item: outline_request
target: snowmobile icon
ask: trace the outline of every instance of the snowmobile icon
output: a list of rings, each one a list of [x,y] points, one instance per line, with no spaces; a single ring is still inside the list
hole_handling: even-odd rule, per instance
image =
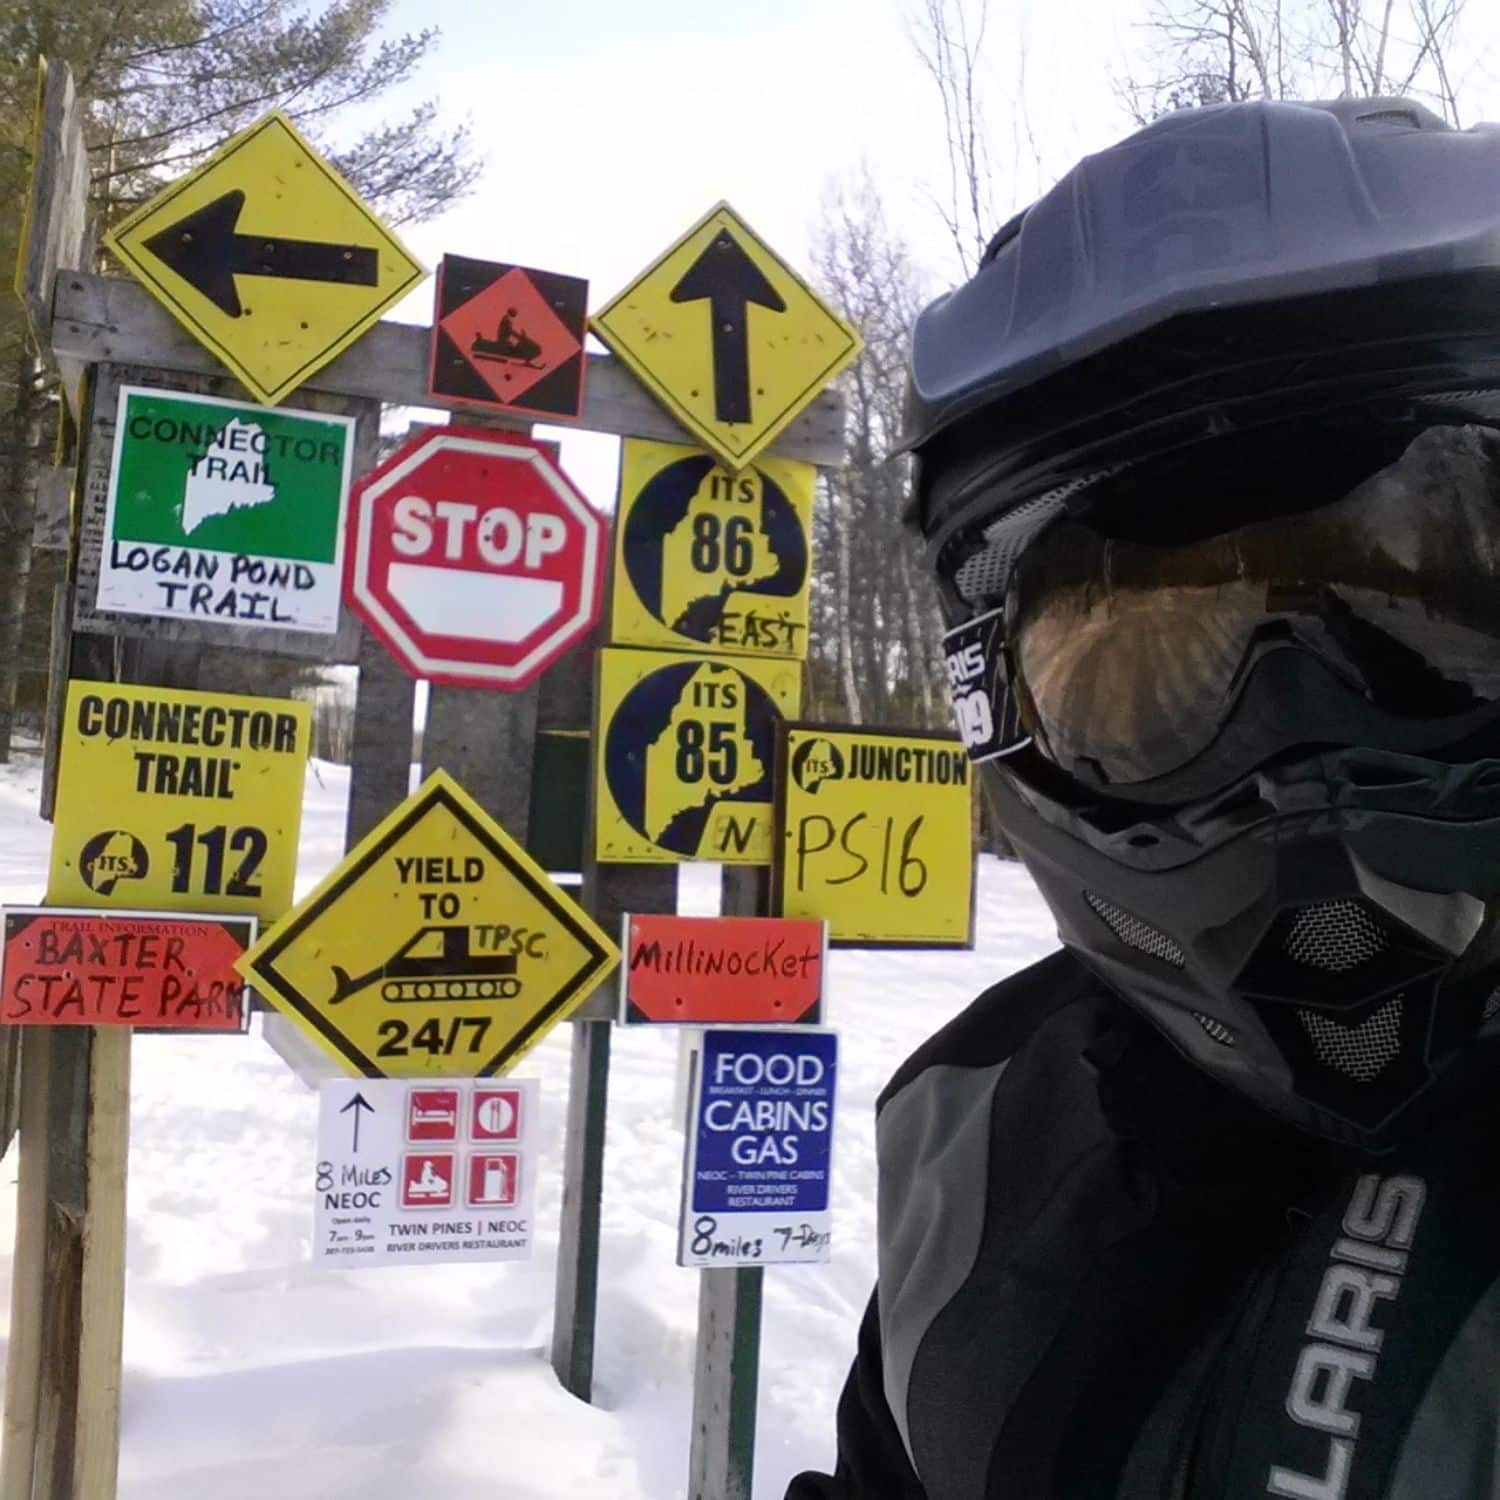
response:
[[[512,954],[477,956],[470,953],[470,928],[466,925],[432,926],[423,927],[390,958],[362,975],[352,976],[341,965],[331,965],[335,989],[328,1003],[336,1006],[381,980],[381,998],[391,1003],[446,1001],[465,1002],[477,1000],[514,998],[521,990],[516,978],[517,958]]]
[[[517,363],[532,368],[540,368],[536,358],[541,354],[541,345],[515,326],[516,309],[511,307],[501,319],[494,339],[487,339],[476,333],[471,343],[471,352],[475,358],[507,363]]]

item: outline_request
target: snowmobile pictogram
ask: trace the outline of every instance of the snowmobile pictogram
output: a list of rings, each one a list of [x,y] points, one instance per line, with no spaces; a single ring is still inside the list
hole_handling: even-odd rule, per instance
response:
[[[514,998],[521,990],[516,978],[517,960],[514,954],[471,955],[469,925],[424,926],[388,960],[360,976],[352,976],[341,965],[331,965],[335,988],[328,1004],[337,1005],[381,980],[381,998],[390,1003],[449,1001],[458,1002]],[[425,944],[429,952],[417,951]]]
[[[541,368],[536,359],[542,352],[540,344],[514,325],[518,310],[510,308],[499,323],[495,338],[491,340],[476,334],[471,343],[471,354],[476,358],[500,362],[521,364],[529,368]]]

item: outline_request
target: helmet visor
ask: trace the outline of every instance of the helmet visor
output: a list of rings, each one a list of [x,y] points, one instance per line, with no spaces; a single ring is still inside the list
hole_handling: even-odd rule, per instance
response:
[[[1089,768],[1100,780],[1131,785],[1168,775],[1200,756],[1222,732],[1253,673],[1271,656],[1289,650],[1318,659],[1326,677],[1375,714],[1398,723],[1453,727],[1500,700],[1500,432],[1468,425],[1424,429],[1400,458],[1333,503],[1182,543],[1132,540],[1071,521],[1051,526],[1026,549],[1011,576],[1004,606],[1012,682],[1021,721],[1046,756],[1067,771]],[[1266,727],[1278,746],[1338,739],[1302,699],[1286,720]]]

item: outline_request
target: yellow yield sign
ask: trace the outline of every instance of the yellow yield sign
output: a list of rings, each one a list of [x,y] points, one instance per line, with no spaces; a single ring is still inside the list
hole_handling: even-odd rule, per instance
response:
[[[580,1004],[619,961],[614,944],[451,777],[439,770],[366,836],[317,888],[238,962],[241,974],[351,1072],[371,1077],[488,1076],[501,1072]]]
[[[688,431],[736,471],[747,465],[862,350],[860,335],[830,308],[724,203],[718,204],[590,321],[593,329]]]
[[[193,335],[229,367],[261,402],[276,404],[355,341],[383,312],[426,275],[425,270],[280,111],[272,111],[225,144],[208,162],[149,201],[106,237],[108,248]]]

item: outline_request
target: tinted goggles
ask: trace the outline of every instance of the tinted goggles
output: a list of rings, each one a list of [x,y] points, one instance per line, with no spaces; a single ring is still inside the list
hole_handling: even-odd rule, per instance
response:
[[[1283,748],[1313,744],[1365,744],[1413,750],[1461,735],[1500,700],[1500,432],[1468,424],[1424,429],[1395,461],[1331,503],[1184,542],[1131,540],[1077,520],[1054,521],[1032,539],[1007,573],[1003,591],[948,637],[949,671],[960,728],[976,759],[1007,755],[1029,743],[1062,769],[1100,783],[1137,786],[1184,770],[1230,731],[1242,769]],[[1257,708],[1248,727],[1241,709],[1258,684]]]

